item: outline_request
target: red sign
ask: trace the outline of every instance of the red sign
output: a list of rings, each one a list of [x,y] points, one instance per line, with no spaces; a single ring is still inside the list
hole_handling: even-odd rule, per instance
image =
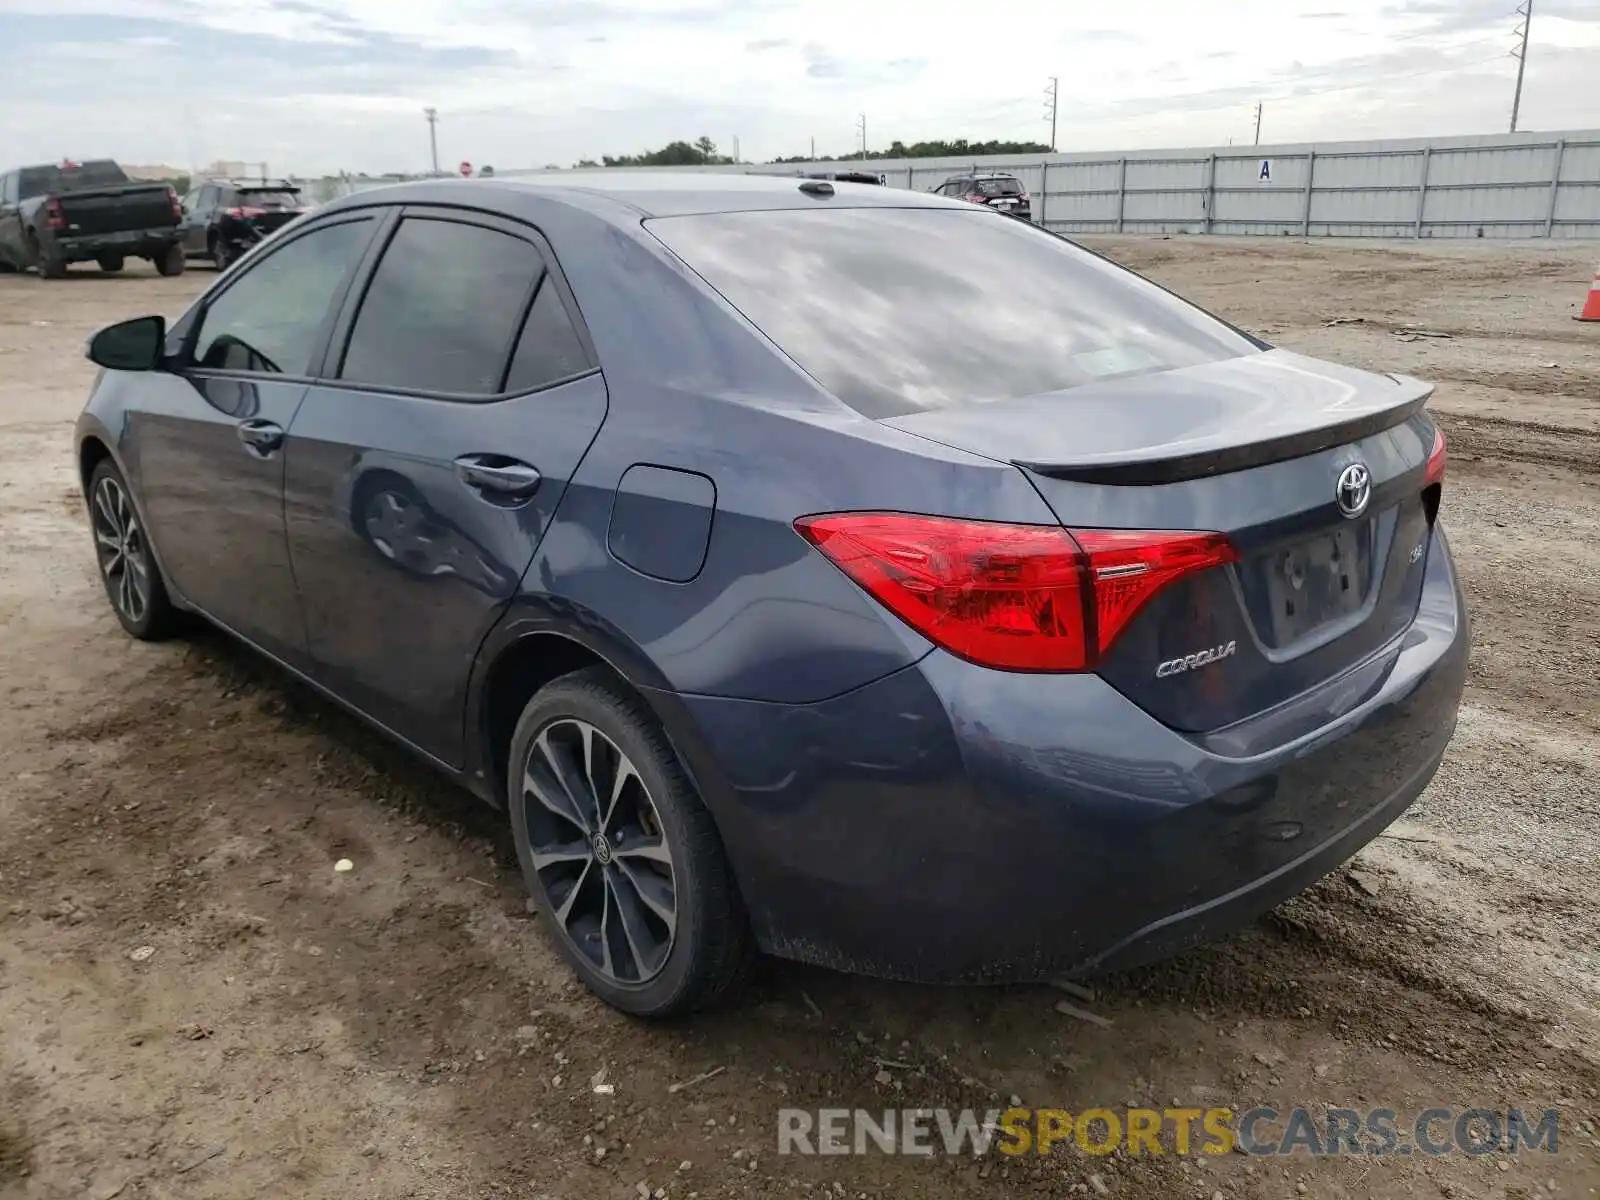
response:
[[[462,177],[470,177],[472,173],[472,164],[468,161],[463,160],[460,164],[459,170]]]

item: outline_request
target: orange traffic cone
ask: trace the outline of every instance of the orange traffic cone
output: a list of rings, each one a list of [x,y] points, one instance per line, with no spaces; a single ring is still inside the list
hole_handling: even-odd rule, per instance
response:
[[[1598,269],[1591,284],[1583,310],[1575,319],[1579,321],[1590,322],[1600,322],[1600,269]]]

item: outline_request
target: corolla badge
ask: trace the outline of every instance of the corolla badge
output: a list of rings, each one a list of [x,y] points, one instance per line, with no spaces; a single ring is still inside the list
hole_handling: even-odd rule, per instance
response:
[[[1155,672],[1156,678],[1164,678],[1202,667],[1232,656],[1236,650],[1236,641],[1231,641],[1178,658],[1161,662]]]
[[[1341,513],[1347,518],[1353,519],[1358,517],[1366,510],[1371,494],[1371,480],[1369,468],[1363,463],[1356,462],[1346,466],[1339,476],[1336,486],[1336,500]]]

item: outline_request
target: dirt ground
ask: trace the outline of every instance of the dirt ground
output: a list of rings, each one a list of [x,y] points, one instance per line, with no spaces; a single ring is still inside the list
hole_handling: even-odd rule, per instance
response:
[[[1110,1028],[1058,1014],[1052,989],[936,990],[878,984],[767,962],[733,1008],[667,1028],[640,1025],[603,1008],[568,978],[529,912],[500,820],[218,635],[147,647],[121,635],[98,588],[70,451],[70,428],[92,378],[81,345],[94,326],[150,310],[174,314],[211,276],[204,268],[168,281],[141,265],[117,279],[79,268],[64,282],[0,275],[0,1067],[0,1198],[42,1198],[479,1197],[975,1197],[1589,1197],[1600,1187],[1600,759],[1600,670],[1600,326],[1574,323],[1597,251],[1558,245],[1341,245],[1189,238],[1106,240],[1095,245],[1282,346],[1434,379],[1451,455],[1443,506],[1473,607],[1477,646],[1459,731],[1439,777],[1406,819],[1344,870],[1233,939],[1168,964],[1099,981],[1091,1008]],[[1014,1096],[1037,1106],[1276,1106],[1561,1108],[1559,1153],[1421,1158],[1092,1157],[1070,1148],[1043,1158],[778,1157],[778,1107],[1003,1106]],[[603,1068],[614,1096],[590,1086]]]

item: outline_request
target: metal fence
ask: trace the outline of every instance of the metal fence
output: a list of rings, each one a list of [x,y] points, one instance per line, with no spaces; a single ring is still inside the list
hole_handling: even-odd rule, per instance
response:
[[[1033,196],[1033,219],[1063,233],[1163,233],[1410,238],[1600,238],[1600,130],[1576,132],[1094,154],[829,162],[711,167],[718,171],[784,175],[827,170],[869,170],[890,186],[927,191],[968,170],[1001,171],[1016,175]],[[310,189],[322,200],[395,181],[345,177],[320,181]],[[500,170],[501,177],[534,177],[561,172]],[[613,168],[607,170],[684,171],[692,168]]]
[[[1600,131],[1439,139],[1046,156],[818,163],[756,168],[763,173],[864,168],[882,175],[888,185],[927,191],[965,170],[1003,171],[1016,175],[1033,196],[1033,218],[1060,232],[1242,234],[1309,236],[1560,238],[1600,237]]]

